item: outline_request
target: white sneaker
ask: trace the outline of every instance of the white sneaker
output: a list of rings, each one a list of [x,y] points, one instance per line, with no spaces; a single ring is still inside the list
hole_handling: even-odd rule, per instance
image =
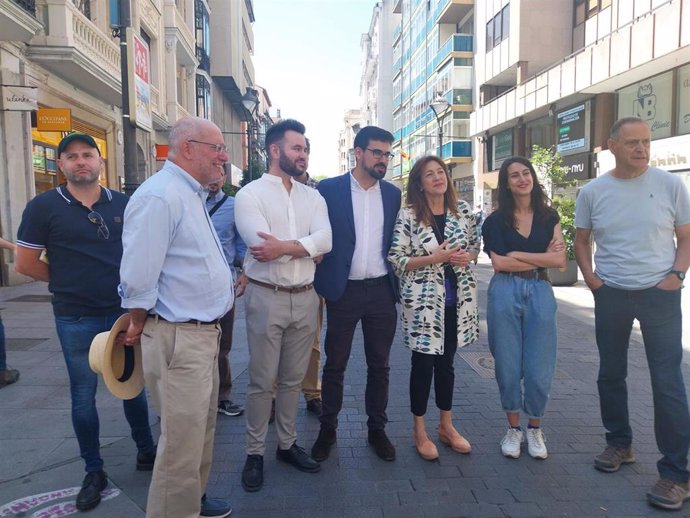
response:
[[[538,459],[546,459],[548,455],[546,446],[545,445],[545,438],[541,428],[528,428],[527,430],[526,437],[528,445],[528,451],[531,457]]]
[[[520,455],[521,443],[524,442],[524,435],[522,430],[512,428],[508,428],[506,434],[500,443],[503,456],[517,459]]]

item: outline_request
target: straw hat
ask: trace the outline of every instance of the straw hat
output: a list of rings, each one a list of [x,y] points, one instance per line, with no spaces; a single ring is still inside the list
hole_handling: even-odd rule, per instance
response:
[[[100,333],[93,339],[89,352],[89,363],[91,370],[101,375],[109,391],[119,399],[127,400],[132,399],[139,395],[144,387],[141,350],[140,346],[132,346],[116,345],[115,340],[120,332],[126,332],[130,322],[129,314],[124,314],[117,319],[110,331]]]

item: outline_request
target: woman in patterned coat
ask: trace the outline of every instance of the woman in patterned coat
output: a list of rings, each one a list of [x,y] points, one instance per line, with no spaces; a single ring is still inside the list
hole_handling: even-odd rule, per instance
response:
[[[439,157],[427,156],[417,161],[410,172],[406,199],[407,207],[402,208],[398,216],[388,257],[400,279],[400,288],[402,307],[402,325],[405,345],[412,350],[410,381],[410,397],[414,423],[414,440],[418,453],[426,460],[435,460],[438,456],[438,450],[427,434],[424,420],[432,379],[434,379],[436,405],[440,410],[439,440],[459,453],[469,453],[472,445],[454,428],[451,411],[455,375],[453,362],[458,346],[466,346],[478,338],[478,317],[476,282],[468,264],[477,257],[479,246],[471,207],[465,201],[458,201],[446,166]]]

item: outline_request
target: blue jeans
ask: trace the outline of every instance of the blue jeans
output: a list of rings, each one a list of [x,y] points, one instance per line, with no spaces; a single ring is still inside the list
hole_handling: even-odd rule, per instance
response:
[[[495,372],[500,394],[502,407],[505,412],[516,413],[522,410],[529,418],[541,418],[544,414],[556,365],[557,346],[556,315],[557,306],[551,285],[548,281],[522,278],[499,273],[493,276],[488,289],[487,320],[489,346],[495,361]],[[524,396],[522,387],[524,383]]]
[[[633,320],[637,319],[640,323],[651,379],[653,396],[655,433],[657,445],[663,457],[656,464],[661,477],[682,483],[688,482],[687,458],[690,445],[690,417],[685,386],[681,370],[682,350],[682,336],[681,295],[680,290],[672,291],[661,290],[655,287],[642,290],[623,290],[604,285],[594,291],[596,338],[600,359],[598,386],[602,419],[605,428],[607,445],[626,447],[632,443],[632,432],[629,422],[627,388],[627,355]]]
[[[0,316],[0,370],[4,370],[7,369],[6,358],[6,347],[5,340],[4,325]]]
[[[69,376],[72,408],[72,423],[79,444],[81,457],[84,459],[86,472],[100,471],[103,467],[103,461],[100,455],[99,422],[95,399],[98,377],[90,368],[88,360],[89,348],[94,337],[99,333],[110,330],[115,320],[123,313],[119,312],[110,316],[87,317],[55,316],[56,326]],[[132,437],[139,451],[149,453],[156,451],[149,424],[147,399],[144,391],[135,398],[123,401],[125,416],[131,428]]]

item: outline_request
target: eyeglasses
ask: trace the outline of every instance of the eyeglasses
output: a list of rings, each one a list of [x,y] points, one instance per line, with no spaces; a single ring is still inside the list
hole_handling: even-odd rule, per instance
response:
[[[215,149],[216,153],[226,152],[229,150],[228,149],[227,145],[223,144],[217,144],[199,141],[197,140],[189,139],[188,142],[197,143],[207,145],[212,147]]]
[[[384,159],[389,160],[393,158],[394,154],[390,152],[385,152],[379,149],[365,148],[365,150],[367,150],[371,152],[376,159],[386,158]]]
[[[97,234],[100,239],[104,240],[108,240],[110,235],[109,229],[104,220],[101,214],[95,211],[91,211],[87,216],[90,222],[98,226]]]

